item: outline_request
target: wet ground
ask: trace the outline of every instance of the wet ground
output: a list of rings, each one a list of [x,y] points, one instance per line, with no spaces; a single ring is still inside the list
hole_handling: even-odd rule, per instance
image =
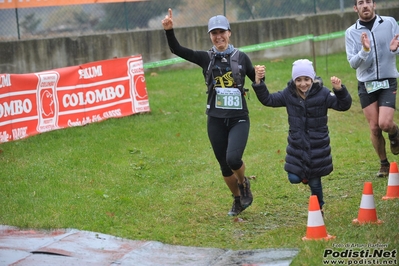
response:
[[[75,265],[84,266],[120,265],[125,266],[137,265],[142,266],[167,266],[172,265],[177,266],[181,265],[200,266],[229,266],[233,265],[260,266],[280,266],[289,265],[299,251],[295,249],[268,249],[246,250],[234,250],[211,248],[189,247],[164,244],[156,241],[138,241],[125,239],[99,233],[72,229],[64,229],[48,231],[34,230],[22,230],[10,226],[0,225],[0,266],[12,265],[17,266],[43,266],[66,265],[71,266]]]

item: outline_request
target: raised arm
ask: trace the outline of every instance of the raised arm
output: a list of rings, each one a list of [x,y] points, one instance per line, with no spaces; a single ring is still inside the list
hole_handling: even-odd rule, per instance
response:
[[[342,83],[342,82],[338,77],[334,76],[333,75],[330,79],[333,87],[334,92],[334,96],[330,94],[327,99],[327,105],[328,107],[338,111],[345,111],[350,109],[352,103],[352,99],[347,89]]]
[[[168,10],[168,15],[166,15],[164,19],[163,18],[162,23],[164,30],[169,30],[173,29],[173,23],[172,14],[172,10],[170,7]]]
[[[339,90],[343,89],[342,88],[342,84],[341,80],[337,77],[336,76],[332,76],[330,80],[331,80],[332,85],[334,89]]]

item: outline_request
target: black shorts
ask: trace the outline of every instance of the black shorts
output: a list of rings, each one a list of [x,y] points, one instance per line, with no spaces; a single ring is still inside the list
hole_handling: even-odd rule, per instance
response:
[[[378,106],[383,106],[390,107],[395,109],[396,105],[397,78],[390,78],[389,80],[388,78],[389,84],[389,88],[385,89],[380,89],[371,93],[366,92],[365,83],[363,82],[358,82],[358,94],[359,96],[362,109],[377,101],[378,101]],[[385,80],[387,79],[382,79]]]

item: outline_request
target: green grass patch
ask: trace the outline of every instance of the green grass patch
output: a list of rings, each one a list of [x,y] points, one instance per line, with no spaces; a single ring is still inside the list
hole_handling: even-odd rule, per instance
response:
[[[329,77],[335,75],[341,78],[353,97],[353,105],[349,111],[341,113],[331,110],[328,115],[335,172],[323,179],[325,198],[325,222],[328,232],[337,238],[331,241],[302,241],[307,225],[309,190],[307,186],[290,184],[283,169],[288,125],[285,108],[270,108],[261,106],[251,88],[248,103],[251,120],[250,138],[244,157],[249,175],[257,175],[257,180],[251,183],[255,203],[241,215],[242,223],[226,215],[232,203],[231,195],[223,181],[206,133],[206,90],[200,68],[177,69],[165,68],[156,71],[156,76],[146,72],[146,81],[152,112],[90,124],[85,126],[54,131],[17,141],[0,144],[0,173],[0,224],[39,229],[72,228],[97,232],[135,240],[151,240],[178,245],[235,249],[299,248],[300,252],[291,265],[321,265],[323,252],[334,244],[387,244],[389,250],[399,247],[398,221],[399,200],[383,201],[387,186],[387,180],[373,177],[379,168],[379,162],[369,139],[369,130],[359,104],[355,71],[349,67],[344,53],[317,57],[317,74],[323,78],[325,85],[330,86]],[[378,218],[385,222],[380,225],[353,226],[352,219],[357,218],[364,182],[372,181]],[[266,82],[272,92],[283,89],[290,78],[293,59],[258,61],[253,57],[254,64],[266,64]],[[396,161],[397,157],[389,154],[389,161]],[[399,121],[397,112],[394,120]],[[248,79],[246,87],[251,87]]]

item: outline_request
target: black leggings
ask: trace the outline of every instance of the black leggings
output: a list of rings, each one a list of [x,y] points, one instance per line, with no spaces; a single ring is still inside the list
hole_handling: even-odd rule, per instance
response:
[[[208,136],[210,141],[216,158],[219,163],[222,174],[225,177],[231,176],[234,172],[231,170],[239,170],[243,164],[242,158],[247,142],[249,134],[250,121],[248,116],[239,118],[217,118],[208,116],[207,126]]]

